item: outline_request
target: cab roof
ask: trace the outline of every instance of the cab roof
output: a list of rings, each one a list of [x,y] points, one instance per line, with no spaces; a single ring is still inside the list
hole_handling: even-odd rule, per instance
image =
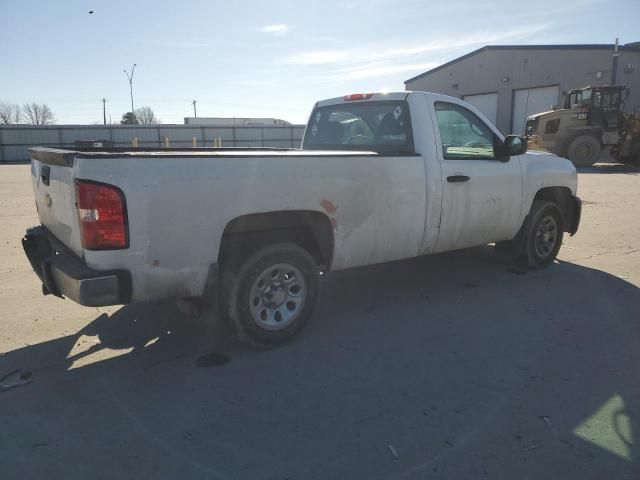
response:
[[[586,87],[572,89],[569,93],[582,91],[590,89],[598,89],[623,90],[627,88],[626,86],[622,85],[602,85],[598,86],[584,86]]]
[[[377,92],[357,93],[347,94],[340,97],[336,97],[319,101],[316,103],[315,108],[330,105],[351,103],[355,103],[365,101],[386,101],[384,100],[398,101],[405,100],[411,92],[403,91],[398,92]]]

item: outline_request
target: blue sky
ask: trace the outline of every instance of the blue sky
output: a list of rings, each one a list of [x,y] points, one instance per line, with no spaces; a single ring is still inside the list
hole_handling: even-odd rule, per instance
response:
[[[403,81],[428,69],[487,44],[612,43],[617,35],[622,43],[639,41],[640,0],[624,0],[613,3],[595,0],[466,1],[373,0],[275,1],[180,1],[60,0],[56,1],[0,0],[0,100],[15,103],[44,102],[50,105],[59,123],[91,123],[102,120],[102,97],[108,98],[107,111],[115,123],[129,108],[129,85],[122,70],[137,62],[134,83],[135,106],[150,106],[164,123],[182,123],[185,116],[192,116],[191,99],[198,99],[198,116],[266,116],[304,123],[315,100],[354,92],[404,89]]]

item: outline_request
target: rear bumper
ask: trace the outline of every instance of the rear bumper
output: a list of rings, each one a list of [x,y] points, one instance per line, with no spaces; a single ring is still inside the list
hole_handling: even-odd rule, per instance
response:
[[[82,305],[89,306],[102,306],[124,304],[130,302],[131,296],[131,274],[124,270],[116,270],[100,271],[91,269],[77,256],[62,245],[43,227],[35,227],[27,230],[22,242],[26,254],[35,272],[42,282],[44,294],[52,294],[61,298],[66,297]]]
[[[581,218],[582,202],[579,197],[571,197],[569,201],[569,205],[566,207],[569,211],[569,219],[566,231],[572,235],[574,235],[578,230]]]

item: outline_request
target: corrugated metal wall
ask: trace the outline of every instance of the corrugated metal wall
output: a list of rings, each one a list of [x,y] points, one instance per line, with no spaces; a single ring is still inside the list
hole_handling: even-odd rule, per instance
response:
[[[73,148],[76,140],[111,140],[117,148],[131,146],[133,139],[137,138],[139,147],[161,147],[165,145],[165,138],[169,139],[170,147],[191,147],[195,136],[198,147],[208,146],[213,147],[215,138],[221,138],[223,147],[272,147],[295,148],[300,147],[305,125],[253,127],[215,127],[184,125],[130,126],[121,125],[101,126],[92,125],[44,126],[16,125],[1,125],[0,130],[0,162],[20,162],[29,160],[28,148],[32,146],[47,146],[63,148]]]

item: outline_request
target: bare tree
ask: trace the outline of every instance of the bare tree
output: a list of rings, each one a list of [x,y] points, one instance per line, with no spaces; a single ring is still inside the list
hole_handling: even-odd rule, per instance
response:
[[[6,102],[0,102],[0,124],[18,124],[21,116],[20,110],[20,106],[15,104],[11,104]]]
[[[152,109],[147,106],[146,106],[135,109],[135,117],[139,124],[148,125],[152,125],[159,124],[160,120],[156,117]]]
[[[55,120],[54,116],[47,104],[38,104],[34,102],[29,104],[24,104],[22,108],[23,112],[23,118],[27,124],[36,125],[46,125],[53,124]]]

